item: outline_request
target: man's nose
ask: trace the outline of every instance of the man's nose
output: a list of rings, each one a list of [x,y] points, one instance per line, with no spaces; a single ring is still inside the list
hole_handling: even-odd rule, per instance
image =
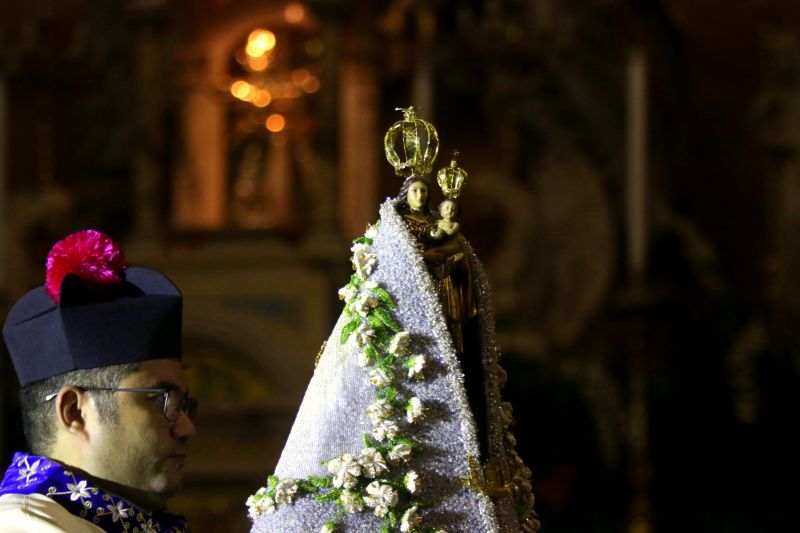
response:
[[[174,423],[171,430],[172,436],[177,439],[193,438],[196,434],[196,426],[193,420],[185,412],[181,411],[178,417]]]

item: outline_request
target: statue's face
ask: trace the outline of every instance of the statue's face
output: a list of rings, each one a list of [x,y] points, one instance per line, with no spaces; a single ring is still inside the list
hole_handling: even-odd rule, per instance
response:
[[[455,216],[456,212],[456,206],[454,202],[448,200],[443,202],[440,207],[440,213],[443,218],[447,220],[451,220]]]
[[[419,211],[427,204],[428,194],[428,189],[426,184],[420,181],[416,181],[409,186],[406,199],[409,206],[413,211]]]

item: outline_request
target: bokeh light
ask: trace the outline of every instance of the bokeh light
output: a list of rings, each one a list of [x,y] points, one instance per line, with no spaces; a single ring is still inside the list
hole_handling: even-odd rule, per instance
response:
[[[286,121],[283,115],[276,113],[268,116],[265,123],[266,128],[271,132],[275,133],[282,131],[285,127]]]
[[[305,16],[305,8],[301,4],[294,2],[287,4],[284,10],[284,17],[286,21],[292,24],[296,24],[302,21]]]
[[[256,29],[249,34],[247,44],[245,50],[248,56],[255,58],[260,57],[271,51],[276,46],[276,38],[273,32],[263,29]]]

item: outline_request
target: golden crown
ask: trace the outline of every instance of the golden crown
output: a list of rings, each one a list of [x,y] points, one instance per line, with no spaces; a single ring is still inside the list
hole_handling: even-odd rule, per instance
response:
[[[397,175],[405,178],[414,175],[421,176],[431,172],[439,147],[438,133],[431,123],[417,117],[415,108],[413,106],[406,108],[395,108],[403,112],[404,118],[392,125],[386,133],[384,143],[386,158],[394,168]],[[402,156],[398,153],[398,143],[401,143]]]
[[[457,166],[458,151],[454,150],[452,154],[450,165],[439,170],[437,174],[437,181],[445,197],[450,200],[455,200],[459,197],[462,187],[468,176],[465,170]]]

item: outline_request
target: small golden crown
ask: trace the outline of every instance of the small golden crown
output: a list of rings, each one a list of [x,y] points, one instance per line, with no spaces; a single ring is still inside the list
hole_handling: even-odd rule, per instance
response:
[[[462,187],[468,176],[465,170],[457,166],[457,159],[459,152],[454,149],[449,167],[445,167],[439,170],[437,174],[437,181],[445,197],[450,200],[455,200],[459,197]]]
[[[394,168],[397,175],[405,178],[414,175],[421,176],[431,172],[439,147],[438,133],[431,123],[416,117],[416,109],[412,106],[407,108],[395,108],[403,112],[404,118],[392,125],[386,133],[384,143],[386,158]],[[396,148],[399,139],[402,139],[402,152],[405,158],[401,158]]]

